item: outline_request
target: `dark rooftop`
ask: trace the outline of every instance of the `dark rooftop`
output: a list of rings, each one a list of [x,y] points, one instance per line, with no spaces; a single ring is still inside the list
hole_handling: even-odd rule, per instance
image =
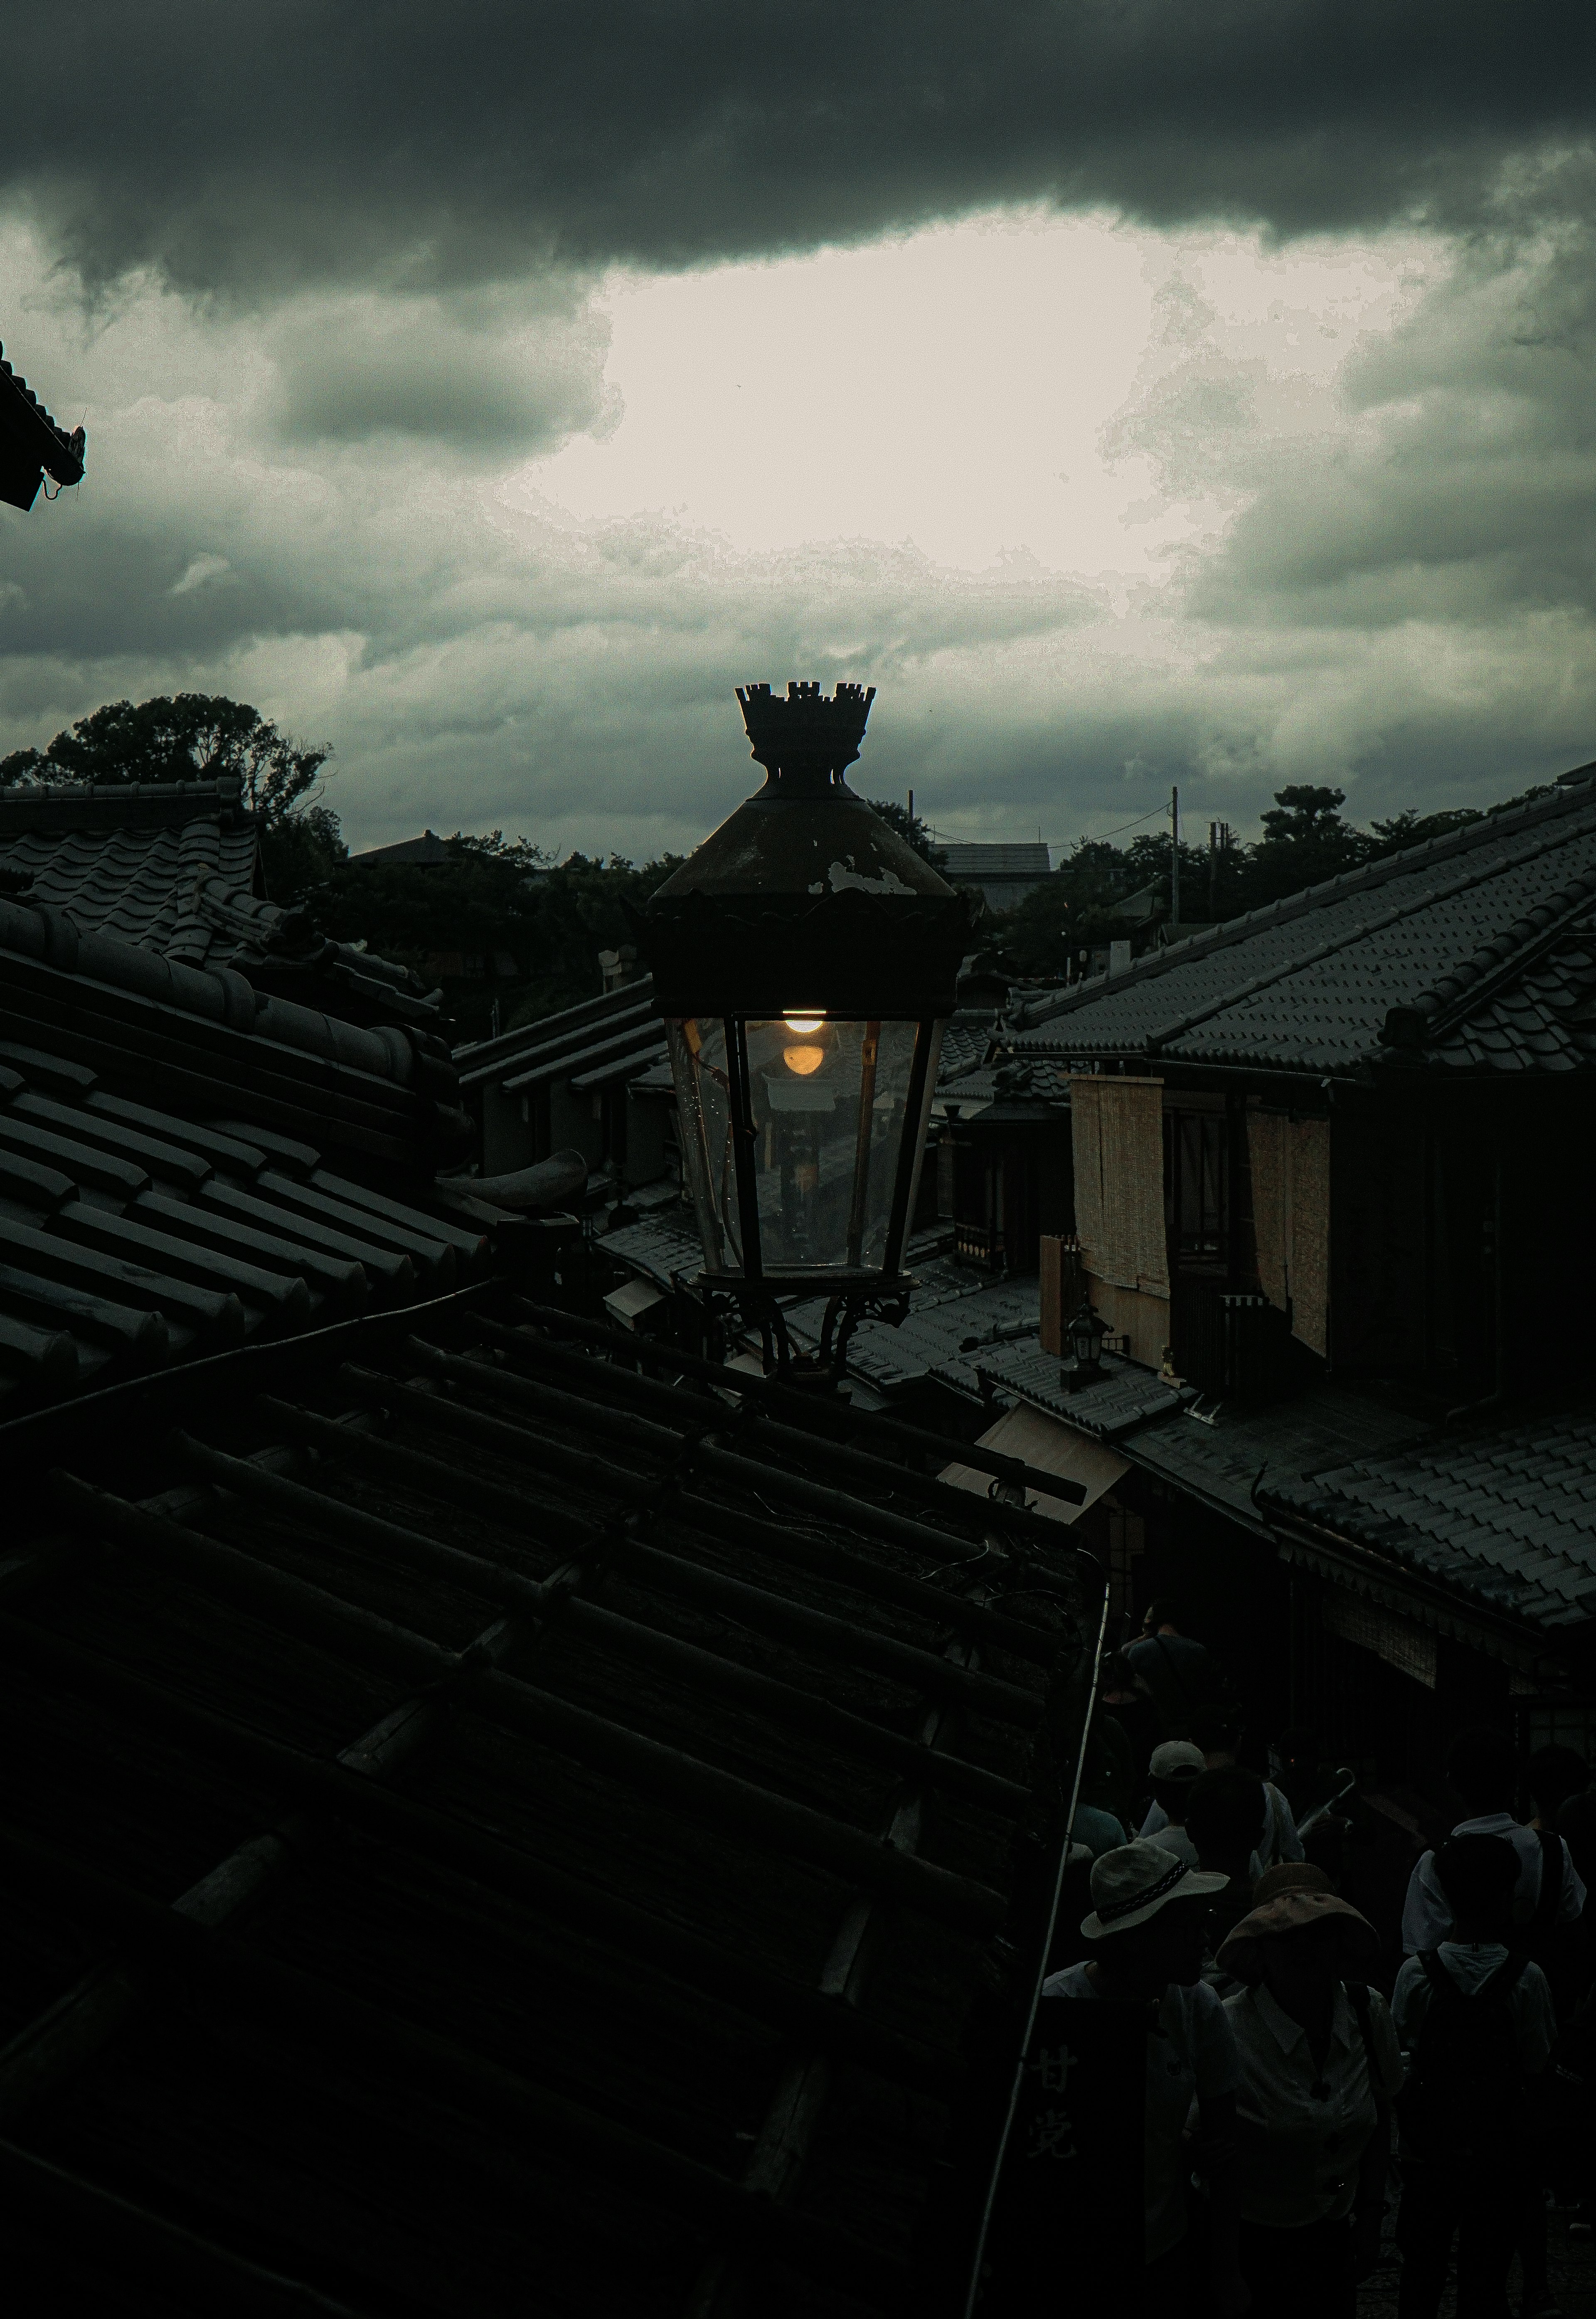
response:
[[[244,808],[239,781],[234,777],[161,784],[111,783],[17,788],[0,793],[0,888],[60,912],[81,932],[102,934],[191,968],[235,968],[275,997],[296,999],[357,1024],[410,1023],[435,1032],[440,1023],[434,1000],[410,971],[368,952],[364,946],[318,938],[303,908],[281,907],[266,898],[260,871],[257,820]]]
[[[234,779],[155,785],[95,785],[19,789],[0,792],[0,869],[29,880],[28,898],[68,912],[77,925],[199,967],[230,963],[242,940],[203,906],[212,889],[221,904],[256,892],[256,823],[242,808],[239,782]]]
[[[1355,1073],[1393,1057],[1474,1072],[1568,1070],[1589,1062],[1583,1015],[1596,989],[1596,767],[1565,776],[1555,792],[1179,942],[1110,977],[1028,1005],[1005,1045],[1060,1058],[1132,1057],[1177,1062],[1237,1063],[1318,1073]]]
[[[591,999],[456,1051],[462,1087],[468,1091],[488,1081],[499,1084],[507,1094],[518,1094],[548,1079],[590,1073],[581,1083],[586,1087],[636,1076],[661,1060],[664,1052],[663,1025],[654,1005],[652,978],[645,976]]]
[[[1078,1746],[1050,1673],[1094,1629],[1055,1526],[935,1482],[945,1445],[891,1430],[840,1446],[802,1408],[767,1417],[753,1387],[665,1383],[612,1364],[551,1319],[492,1318],[493,1290],[315,1339],[285,1388],[266,1348],[239,1355],[220,1395],[159,1385],[144,1422],[48,1442],[31,1470],[22,1426],[5,1431],[14,1511],[0,1633],[8,1778],[0,1896],[0,2091],[12,2292],[48,2279],[50,2307],[357,2312],[664,2319],[742,2292],[748,2310],[840,2319],[907,2306],[959,2185],[948,2132],[972,2004],[993,1984],[1002,1929],[1032,1963],[1037,1930],[1012,1904],[1015,1830],[1046,1830],[1052,1808],[1031,1782]],[[993,1525],[1034,1552],[1054,1591],[994,1601]]]
[[[239,974],[202,970],[79,929],[63,912],[0,898],[0,1414],[259,1337],[294,1333],[372,1304],[402,1304],[445,1289],[482,1260],[483,1235],[455,1220],[433,1187],[436,1169],[462,1156],[469,1132],[445,1050],[428,1034],[388,1024],[368,1029],[257,991]]]
[[[1429,1434],[1402,1447],[1293,1475],[1274,1467],[1260,1481],[1258,1496],[1266,1510],[1298,1517],[1486,1604],[1541,1627],[1560,1629],[1587,1627],[1596,1613],[1596,1411],[1578,1406],[1471,1434]]]
[[[0,348],[0,500],[26,512],[32,505],[47,473],[61,488],[77,484],[84,474],[85,432],[81,426],[70,434],[57,423]]]

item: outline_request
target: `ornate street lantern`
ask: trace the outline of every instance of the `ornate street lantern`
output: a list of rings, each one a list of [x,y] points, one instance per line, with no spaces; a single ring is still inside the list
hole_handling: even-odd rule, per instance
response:
[[[902,1270],[944,1018],[952,1011],[958,965],[969,942],[970,904],[845,783],[845,769],[858,757],[874,688],[791,683],[784,699],[761,684],[737,690],[753,753],[767,780],[654,896],[635,921],[666,1024],[679,1109],[683,1166],[703,1247],[705,1301],[735,1307],[773,1339],[783,1370],[790,1365],[780,1307],[805,1295],[828,1298],[819,1366],[839,1366],[853,1323],[872,1307],[901,1318],[912,1283]]]

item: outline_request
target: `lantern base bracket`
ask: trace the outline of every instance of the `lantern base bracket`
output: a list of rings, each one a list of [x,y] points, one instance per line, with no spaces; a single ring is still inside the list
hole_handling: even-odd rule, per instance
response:
[[[763,1344],[765,1369],[784,1382],[834,1390],[845,1375],[847,1345],[860,1321],[870,1315],[897,1327],[906,1318],[915,1281],[911,1276],[833,1268],[815,1270],[775,1268],[753,1279],[739,1272],[699,1273],[692,1284],[708,1314],[734,1313],[747,1326],[759,1329]],[[789,1307],[825,1297],[825,1306],[818,1346],[813,1353],[794,1351],[785,1317]]]

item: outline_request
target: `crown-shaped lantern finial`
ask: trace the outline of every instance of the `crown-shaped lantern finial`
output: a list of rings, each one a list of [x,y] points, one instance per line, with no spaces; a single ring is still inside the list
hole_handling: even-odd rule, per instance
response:
[[[768,682],[736,688],[754,761],[765,767],[773,786],[790,794],[797,788],[843,786],[844,769],[857,759],[876,688],[839,681],[832,697],[824,694],[818,682],[791,681],[784,696],[773,694]]]

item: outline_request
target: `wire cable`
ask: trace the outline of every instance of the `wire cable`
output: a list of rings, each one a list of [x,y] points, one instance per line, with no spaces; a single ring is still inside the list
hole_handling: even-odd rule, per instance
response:
[[[962,2319],[975,2319],[980,2299],[985,2253],[1023,2086],[1023,2076],[1055,1934],[1103,1665],[1110,1599],[1109,1584],[1105,1575],[1098,1637],[1065,1829],[1059,1848],[1058,1869],[1025,2025],[1015,2062],[1007,2107],[992,2167],[974,2253]]]

